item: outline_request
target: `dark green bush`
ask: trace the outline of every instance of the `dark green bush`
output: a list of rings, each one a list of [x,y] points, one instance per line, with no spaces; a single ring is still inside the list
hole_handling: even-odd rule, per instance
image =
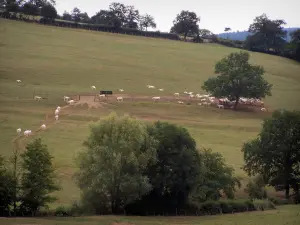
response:
[[[257,200],[253,201],[249,200],[222,200],[218,201],[208,201],[197,205],[195,203],[190,206],[190,211],[192,210],[196,210],[196,206],[197,208],[198,215],[210,215],[223,214],[234,213],[252,211],[261,210],[274,209],[275,205],[271,202],[267,200]]]
[[[262,211],[270,209],[274,209],[276,208],[275,204],[268,200],[255,200],[253,201],[254,205],[254,206],[257,211],[261,210]]]
[[[268,198],[270,202],[271,201],[273,204],[278,205],[282,205],[293,204],[293,202],[290,202],[292,201],[284,198],[273,197],[269,197],[271,198]]]
[[[60,217],[71,216],[70,209],[67,209],[69,208],[62,206],[60,206],[56,208],[55,211],[54,215],[58,217]]]

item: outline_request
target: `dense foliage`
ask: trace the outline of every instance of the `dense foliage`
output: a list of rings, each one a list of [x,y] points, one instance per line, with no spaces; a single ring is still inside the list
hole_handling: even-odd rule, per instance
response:
[[[82,203],[86,209],[95,213],[120,213],[125,210],[127,214],[145,215],[150,212],[175,214],[180,210],[185,210],[191,202],[199,203],[208,200],[218,200],[223,194],[229,198],[233,198],[235,189],[239,184],[239,180],[234,176],[233,169],[227,166],[222,156],[209,150],[198,151],[194,140],[185,128],[164,122],[158,122],[147,126],[143,123],[127,116],[119,117],[113,114],[91,127],[91,133],[85,144],[87,150],[82,152],[78,158],[79,170],[76,176],[78,184],[82,191]]]
[[[0,205],[1,209],[0,216],[8,216],[12,215],[19,216],[35,215],[41,208],[49,207],[47,205],[56,199],[49,194],[60,189],[56,183],[54,169],[52,162],[52,157],[49,152],[47,146],[42,143],[41,139],[37,139],[27,145],[24,153],[20,154],[19,148],[14,149],[11,159],[7,161],[0,155]]]
[[[215,72],[219,76],[210,78],[203,83],[205,84],[201,87],[206,91],[217,97],[227,97],[231,101],[235,101],[234,108],[235,110],[237,106],[241,97],[252,98],[263,98],[268,95],[269,96],[271,95],[271,91],[272,85],[270,84],[263,78],[264,70],[261,66],[258,66],[249,64],[249,59],[250,55],[246,52],[239,52],[237,53],[232,53],[222,59],[216,63],[215,68]]]
[[[31,213],[33,216],[41,207],[45,207],[49,203],[53,202],[56,199],[50,195],[53,192],[59,190],[58,186],[55,182],[55,178],[54,169],[52,162],[52,157],[49,152],[47,146],[42,143],[41,139],[37,139],[26,146],[26,151],[21,155],[22,159],[22,172],[21,179],[22,193],[20,209],[24,214]]]
[[[140,198],[151,190],[151,186],[148,177],[143,174],[147,169],[147,167],[155,162],[156,147],[156,143],[152,137],[147,133],[146,126],[135,119],[125,116],[119,118],[116,114],[112,114],[107,118],[102,120],[91,127],[91,133],[88,139],[84,144],[86,149],[79,157],[78,161],[80,169],[76,175],[78,184],[82,192],[85,205],[93,210],[97,213],[101,213],[103,209],[107,209],[110,213],[121,213],[124,206]]]
[[[278,110],[273,113],[271,118],[267,119],[263,122],[262,129],[257,138],[244,144],[243,149],[245,163],[244,170],[250,175],[262,175],[267,184],[273,186],[278,190],[285,190],[286,199],[290,197],[290,189],[292,189],[297,199],[299,199],[300,179],[300,112],[292,111]]]

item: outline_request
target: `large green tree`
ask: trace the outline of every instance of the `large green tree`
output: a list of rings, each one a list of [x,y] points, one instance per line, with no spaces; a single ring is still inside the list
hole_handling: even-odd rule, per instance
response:
[[[142,16],[141,15],[139,22],[140,20],[140,29],[142,30],[146,30],[147,32],[148,27],[155,28],[156,28],[156,24],[153,17],[151,15],[147,14],[146,14]]]
[[[151,137],[152,137],[158,141],[157,152],[157,162],[151,166],[149,166],[145,174],[149,177],[151,185],[154,187],[149,194],[143,197],[142,201],[137,202],[129,207],[127,211],[135,212],[139,214],[148,211],[156,212],[160,213],[165,212],[175,213],[176,209],[179,210],[184,208],[187,204],[189,195],[195,186],[201,179],[201,164],[198,152],[196,148],[196,143],[189,133],[187,129],[176,125],[165,122],[156,122],[155,124],[148,127],[148,131]]]
[[[13,206],[15,193],[15,180],[13,174],[8,168],[4,158],[0,154],[0,207],[1,213],[0,211],[0,216],[9,216],[10,214],[11,209],[9,209]]]
[[[283,30],[283,26],[281,26],[286,24],[284,20],[272,20],[268,18],[266,14],[262,14],[262,15],[255,18],[253,22],[249,27],[248,31],[252,33],[254,35],[249,35],[247,39],[246,43],[249,49],[256,49],[261,50],[265,52],[280,52],[283,48],[285,43],[286,31]]]
[[[113,113],[106,118],[91,126],[91,132],[88,140],[84,143],[86,150],[81,153],[78,158],[79,170],[76,175],[76,179],[82,192],[83,202],[88,207],[98,213],[102,213],[102,210],[109,208],[110,213],[118,213],[128,204],[140,198],[151,190],[151,185],[148,178],[144,173],[149,166],[156,161],[156,142],[147,132],[146,126],[141,122],[128,116],[120,117]]]
[[[46,17],[44,18],[52,19],[52,20],[56,18],[57,16],[57,12],[54,6],[50,4],[46,4],[42,6],[41,11],[41,16]]]
[[[279,190],[284,189],[286,198],[290,198],[290,189],[293,189],[295,194],[299,197],[300,179],[300,111],[292,111],[278,110],[273,113],[271,118],[267,119],[263,122],[262,129],[257,138],[244,144],[243,149],[245,164],[244,169],[250,176],[259,174],[263,176],[267,183],[275,187]]]
[[[55,177],[54,168],[52,162],[53,157],[50,154],[46,145],[42,143],[41,139],[37,139],[27,145],[25,152],[21,156],[23,160],[22,163],[21,179],[22,193],[21,202],[22,202],[20,207],[23,213],[31,213],[33,216],[41,207],[45,207],[49,203],[53,202],[56,199],[50,195],[53,191],[59,190],[59,188],[55,181]]]
[[[240,51],[242,52],[232,53],[222,59],[216,63],[215,68],[215,72],[219,76],[209,78],[204,84],[201,88],[217,97],[227,97],[230,101],[235,101],[234,108],[235,110],[239,102],[240,97],[255,98],[263,98],[268,95],[269,96],[271,95],[271,91],[272,85],[267,82],[263,77],[264,71],[263,67],[249,64],[249,58],[250,56],[248,52]]]
[[[66,11],[64,11],[62,18],[64,20],[66,20],[71,21],[72,19],[72,15]]]
[[[240,179],[234,174],[234,170],[231,166],[226,165],[224,157],[219,153],[215,153],[210,149],[204,149],[206,148],[200,150],[200,155],[201,161],[203,165],[203,169],[204,173],[202,182],[197,185],[196,186],[191,196],[192,201],[201,202],[209,200],[218,200],[222,197],[226,197],[233,200],[236,189],[241,186]]]
[[[91,17],[91,22],[95,24],[100,24],[112,26],[117,27],[121,27],[122,24],[121,23],[120,19],[112,12],[108,10],[100,10],[100,11],[95,14],[95,15]]]
[[[19,10],[19,8],[22,3],[22,1],[20,0],[0,0],[0,8],[2,8],[7,12],[18,12]]]
[[[293,47],[293,54],[295,59],[299,61],[300,61],[300,29],[298,29],[292,33],[291,34],[291,39],[292,37],[291,44]]]
[[[184,40],[186,40],[186,37],[189,35],[193,35],[193,36],[197,35],[199,31],[199,27],[198,23],[200,22],[200,19],[195,12],[188,11],[184,11],[184,10],[179,13],[173,22],[173,27],[172,25],[171,32],[174,33],[179,34],[184,36]]]

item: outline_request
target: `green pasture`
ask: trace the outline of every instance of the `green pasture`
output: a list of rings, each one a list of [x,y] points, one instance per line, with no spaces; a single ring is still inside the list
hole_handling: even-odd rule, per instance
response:
[[[13,148],[12,139],[16,137],[16,128],[36,130],[44,121],[46,113],[52,117],[57,106],[64,106],[63,95],[91,92],[90,86],[95,85],[98,90],[116,90],[123,88],[127,94],[137,94],[155,96],[162,94],[155,90],[145,88],[148,84],[165,89],[164,95],[171,95],[175,92],[191,91],[202,94],[201,85],[207,78],[214,75],[214,64],[225,55],[240,50],[213,44],[198,44],[97,32],[31,24],[0,19],[0,132],[0,154],[10,156]],[[72,175],[76,169],[74,158],[79,151],[83,150],[82,143],[88,135],[89,124],[102,118],[112,111],[116,111],[119,115],[128,114],[147,121],[165,120],[186,126],[196,140],[198,146],[212,149],[223,154],[229,164],[235,168],[237,174],[246,178],[241,168],[243,161],[241,149],[244,142],[256,136],[260,129],[261,122],[268,114],[261,113],[239,112],[200,107],[195,105],[178,105],[170,103],[125,102],[114,105],[108,105],[98,108],[88,108],[87,105],[72,107],[63,110],[59,122],[51,123],[46,131],[39,133],[36,137],[42,137],[55,158],[55,163],[62,188],[57,194],[59,199],[56,204],[68,204],[79,197],[79,193],[72,179]],[[284,58],[258,53],[251,53],[251,63],[262,65],[266,70],[266,79],[274,85],[273,96],[265,100],[268,109],[284,108],[289,109],[300,109],[300,64]],[[34,94],[49,98],[39,102],[31,100]],[[67,224],[67,221],[60,220],[56,224]],[[16,79],[22,79],[21,85],[17,85]],[[237,196],[244,196],[242,188]],[[22,140],[23,147],[28,140]],[[211,224],[209,218],[207,224]]]
[[[86,225],[155,225],[220,225],[296,225],[300,224],[300,206],[292,206],[277,207],[278,209],[269,211],[246,213],[234,214],[230,215],[197,217],[186,217],[182,216],[176,217],[133,217],[111,216],[102,216],[71,218],[20,218],[14,219],[4,218],[0,218],[0,223],[7,225],[26,225],[30,224],[43,225],[77,225],[81,224]]]

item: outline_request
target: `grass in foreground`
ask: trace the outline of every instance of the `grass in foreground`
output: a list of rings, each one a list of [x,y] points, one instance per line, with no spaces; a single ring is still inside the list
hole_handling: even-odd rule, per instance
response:
[[[67,218],[18,218],[16,219],[0,218],[0,223],[7,225],[26,225],[30,224],[49,225],[71,225],[76,224],[99,225],[175,225],[239,225],[296,225],[300,224],[300,207],[296,205],[288,206],[278,207],[278,209],[269,211],[259,212],[244,213],[228,215],[197,217],[136,217],[114,216],[97,216],[89,217]]]

